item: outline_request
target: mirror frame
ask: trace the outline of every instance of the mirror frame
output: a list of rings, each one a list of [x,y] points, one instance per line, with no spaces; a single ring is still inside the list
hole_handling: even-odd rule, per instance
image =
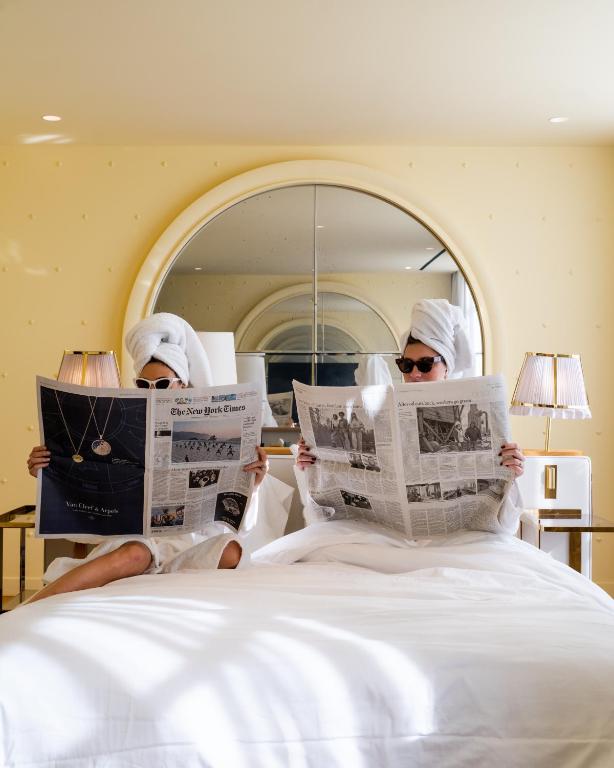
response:
[[[210,189],[187,208],[168,225],[147,255],[139,271],[129,297],[124,320],[121,359],[121,374],[125,386],[131,381],[133,374],[130,357],[123,342],[128,330],[139,321],[151,314],[161,287],[176,258],[187,243],[203,226],[230,207],[257,194],[290,186],[317,184],[340,186],[369,194],[397,207],[418,221],[440,241],[454,258],[470,289],[480,320],[483,354],[483,374],[497,369],[499,361],[492,342],[495,329],[499,339],[501,328],[493,329],[492,315],[488,310],[488,302],[473,271],[460,246],[452,240],[442,228],[407,198],[408,189],[401,180],[361,165],[338,161],[316,160],[300,160],[277,163],[260,167],[235,176]]]

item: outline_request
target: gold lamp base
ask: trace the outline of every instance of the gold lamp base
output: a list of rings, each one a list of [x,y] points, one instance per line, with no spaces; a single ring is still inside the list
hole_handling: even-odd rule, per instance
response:
[[[551,417],[547,417],[547,423],[545,437],[545,444],[543,449],[523,449],[524,456],[550,456],[554,457],[569,456],[580,456],[584,455],[582,451],[578,450],[549,450],[550,438]]]

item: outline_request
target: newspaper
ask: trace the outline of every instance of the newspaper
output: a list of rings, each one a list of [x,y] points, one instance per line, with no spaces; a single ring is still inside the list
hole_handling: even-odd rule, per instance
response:
[[[426,537],[465,529],[499,531],[498,514],[513,479],[512,471],[502,466],[499,452],[503,443],[509,441],[506,389],[502,376],[486,376],[461,380],[362,387],[311,387],[293,381],[302,436],[319,460],[305,471],[312,504],[311,519],[356,519],[373,522],[400,530],[412,537]]]
[[[293,425],[292,418],[292,414],[294,393],[292,391],[282,393],[268,394],[268,401],[274,418],[278,427],[288,427]]]
[[[51,452],[51,464],[38,475],[36,518],[36,535],[46,537],[91,537],[121,535],[165,536],[199,531],[212,521],[220,521],[238,531],[253,490],[254,476],[241,468],[256,458],[261,439],[261,395],[255,384],[192,389],[143,390],[103,389],[77,386],[37,377],[37,386],[41,440]]]

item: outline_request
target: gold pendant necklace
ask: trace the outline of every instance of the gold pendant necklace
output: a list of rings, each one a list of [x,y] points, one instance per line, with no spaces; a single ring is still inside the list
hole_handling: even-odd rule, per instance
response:
[[[88,397],[92,414],[94,419],[96,430],[100,438],[94,440],[91,445],[92,451],[98,455],[105,456],[111,453],[112,449],[111,444],[103,438],[106,431],[110,415],[114,402],[114,398],[111,398],[111,402],[102,431],[99,428],[95,413],[97,398],[95,399],[93,408],[92,406],[91,399]]]
[[[90,416],[89,418],[80,442],[78,448],[75,445],[62,410],[57,392],[57,390],[54,390],[59,412],[61,416],[64,426],[74,452],[72,456],[73,461],[80,464],[84,459],[80,452],[91,421],[92,420],[93,410],[90,402]]]

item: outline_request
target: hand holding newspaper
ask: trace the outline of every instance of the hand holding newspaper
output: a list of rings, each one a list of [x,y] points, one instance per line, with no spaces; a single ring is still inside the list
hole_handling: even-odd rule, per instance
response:
[[[193,389],[142,390],[102,389],[70,385],[38,377],[37,385],[41,439],[51,452],[50,466],[38,473],[36,536],[92,538],[116,535],[160,536],[196,532],[212,521],[220,521],[238,530],[251,497],[255,477],[241,468],[256,457],[261,438],[261,395],[253,384]]]
[[[512,482],[512,472],[501,465],[499,454],[502,444],[509,440],[506,391],[502,376],[483,376],[469,379],[366,387],[311,387],[293,381],[302,436],[320,460],[306,470],[312,504],[312,519],[349,518],[373,522],[400,530],[412,537],[425,537],[467,529],[501,531],[498,514]]]

